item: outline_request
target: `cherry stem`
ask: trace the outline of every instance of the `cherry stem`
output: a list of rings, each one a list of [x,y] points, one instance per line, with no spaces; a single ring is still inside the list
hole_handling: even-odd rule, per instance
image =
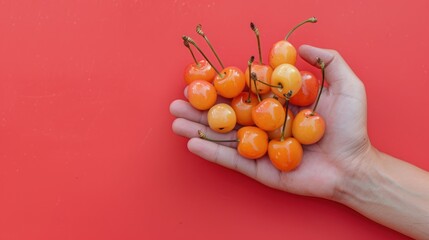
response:
[[[250,24],[251,29],[254,31],[254,32],[256,36],[257,40],[258,47],[259,59],[260,64],[263,64],[262,60],[261,47],[259,34],[259,30],[252,21]]]
[[[248,62],[249,76],[249,92],[248,97],[246,101],[246,103],[250,103],[251,101],[251,88],[252,72],[251,73],[252,68],[251,67],[254,60],[254,56],[251,56]]]
[[[185,48],[186,46],[189,50],[194,60],[196,65],[197,65],[198,68],[199,66],[200,65],[195,56],[190,46],[189,42],[184,39],[183,44],[184,42]]]
[[[311,115],[314,115],[315,111],[320,99],[324,85],[325,79],[325,64],[321,58],[317,58],[317,63],[320,68],[321,68],[322,74],[322,82],[319,91],[317,99],[312,111]]]
[[[312,17],[308,19],[303,21],[298,24],[293,28],[289,31],[285,38],[285,40],[288,40],[289,36],[298,28],[302,25],[304,25],[306,23],[315,23],[317,22],[317,18],[313,17]]]
[[[219,57],[213,47],[205,34],[202,30],[202,25],[200,24],[199,23],[196,27],[196,32],[205,39],[205,40],[214,54],[220,64],[223,69],[225,68]]]
[[[254,84],[255,90],[258,100],[258,102],[261,102],[262,101],[260,95],[259,96],[259,91],[257,87],[256,81],[261,81],[257,79],[257,77],[256,73],[251,73],[251,79],[252,79]]]
[[[261,83],[268,86],[275,88],[283,88],[283,87],[279,82],[279,85],[272,85],[265,82],[256,78],[254,79],[253,80]]]
[[[210,61],[207,57],[198,46],[194,41],[193,39],[188,36],[184,36],[186,35],[182,36],[182,39],[187,42],[191,44],[199,51],[206,61],[210,64],[217,74],[221,77],[223,76],[217,69]]]
[[[288,117],[289,105],[289,101],[292,94],[292,90],[291,90],[286,94],[285,95],[286,99],[285,106],[286,115],[282,128],[281,133],[281,137],[280,141],[284,141],[285,130]]]
[[[239,139],[225,140],[219,140],[208,138],[205,133],[204,133],[200,130],[198,130],[198,134],[201,139],[207,140],[213,142],[239,142]]]

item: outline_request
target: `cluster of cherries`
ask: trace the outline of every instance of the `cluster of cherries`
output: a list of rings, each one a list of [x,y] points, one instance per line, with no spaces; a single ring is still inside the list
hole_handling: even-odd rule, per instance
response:
[[[204,38],[216,57],[223,70],[219,71],[201,50],[192,38],[183,35],[184,45],[188,48],[195,62],[186,67],[184,77],[187,84],[187,94],[190,104],[195,108],[202,111],[208,110],[207,116],[209,127],[213,130],[220,133],[226,133],[239,127],[236,139],[221,140],[208,138],[202,131],[198,131],[199,136],[206,140],[217,142],[237,142],[237,150],[240,155],[249,159],[258,159],[267,154],[275,167],[282,171],[290,171],[294,169],[300,164],[303,154],[302,144],[307,145],[316,143],[323,137],[325,130],[325,121],[316,111],[324,83],[324,64],[322,60],[317,61],[322,71],[322,82],[320,83],[312,73],[307,71],[299,71],[295,66],[297,55],[296,49],[287,39],[294,30],[305,23],[314,23],[318,20],[313,17],[298,24],[287,34],[284,40],[279,41],[272,46],[269,55],[269,66],[262,62],[260,41],[258,28],[252,23],[250,25],[256,36],[258,44],[259,62],[255,62],[253,55],[248,62],[248,67],[244,74],[238,67],[229,67],[225,68],[204,32],[201,25],[197,25],[196,32]],[[295,116],[289,108],[289,103],[302,108],[314,104],[314,107],[301,110]],[[204,59],[198,62],[192,50],[191,45],[200,52]],[[218,96],[231,100],[229,104],[223,103],[217,103]]]

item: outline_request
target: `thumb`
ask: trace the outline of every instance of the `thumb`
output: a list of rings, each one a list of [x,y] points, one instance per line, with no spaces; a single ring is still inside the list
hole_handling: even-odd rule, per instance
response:
[[[317,62],[318,57],[323,60],[325,64],[325,76],[326,80],[329,84],[330,91],[337,93],[344,93],[358,86],[363,88],[362,83],[338,52],[334,50],[326,49],[319,48],[307,45],[302,45],[299,49],[299,53],[302,58],[309,63],[313,65],[318,67]]]

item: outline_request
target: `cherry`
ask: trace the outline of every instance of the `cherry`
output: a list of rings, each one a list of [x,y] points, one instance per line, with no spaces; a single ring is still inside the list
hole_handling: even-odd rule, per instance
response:
[[[291,137],[292,135],[292,123],[294,119],[294,115],[290,109],[288,109],[287,119],[286,122],[286,126],[284,132],[284,137]],[[280,127],[272,131],[267,132],[270,140],[271,139],[280,140],[283,130],[283,126]],[[286,101],[285,98],[284,100]]]
[[[216,75],[213,81],[213,82],[218,94],[226,98],[232,98],[240,94],[243,90],[245,86],[245,79],[244,74],[241,70],[236,67],[226,67],[222,72],[222,74]]]
[[[200,138],[211,141],[216,142],[238,142],[237,149],[238,153],[242,156],[249,159],[258,159],[262,157],[266,154],[268,147],[268,137],[267,133],[260,129],[256,127],[252,126],[241,127],[237,132],[237,139],[229,140],[216,140],[208,138],[202,131],[198,131]]]
[[[256,96],[252,93],[246,92],[242,92],[237,96],[233,98],[231,102],[231,106],[234,110],[236,114],[237,119],[237,123],[241,125],[246,126],[254,125],[254,122],[252,116],[252,109],[258,104],[258,100]],[[247,102],[249,98],[250,95],[250,100],[251,101]]]
[[[318,142],[323,136],[325,131],[326,125],[325,127],[325,122],[322,116],[315,112],[322,92],[325,78],[325,65],[323,61],[319,57],[317,61],[322,71],[322,81],[316,102],[314,106],[313,110],[309,109],[303,109],[296,115],[292,125],[292,134],[300,143],[305,144],[312,144]]]
[[[314,103],[318,94],[319,84],[319,83],[317,79],[313,73],[306,71],[301,71],[302,85],[300,90],[290,99],[290,103],[295,104],[293,105],[304,107],[304,106],[308,106]]]
[[[317,18],[313,17],[302,22],[297,25],[292,29],[289,31],[284,40],[279,41],[273,45],[270,51],[269,56],[269,62],[270,66],[274,69],[281,64],[285,63],[289,63],[290,64],[295,65],[296,61],[297,52],[295,48],[291,43],[287,41],[292,32],[294,32],[297,28],[306,23],[317,23]]]
[[[276,168],[282,171],[290,171],[296,168],[300,163],[302,159],[303,154],[303,150],[301,145],[295,138],[291,137],[285,138],[285,131],[287,120],[285,119],[283,123],[281,135],[280,140],[274,139],[270,140],[268,147],[268,155],[271,161]],[[288,113],[289,100],[292,93],[289,91],[286,95],[286,110]]]
[[[273,72],[271,79],[271,85],[274,87],[271,87],[273,93],[280,97],[284,98],[287,93],[291,90],[293,96],[301,89],[302,83],[301,75],[298,69],[294,66],[290,64],[285,63],[276,67]]]
[[[184,39],[184,44],[189,50],[194,60],[194,63],[189,64],[185,69],[184,74],[184,79],[187,84],[189,84],[194,81],[197,80],[204,80],[210,82],[212,82],[216,74],[215,70],[212,67],[206,60],[203,60],[197,61],[188,41]]]
[[[258,79],[262,82],[264,82],[270,84],[271,80],[271,77],[273,70],[270,66],[263,64],[259,34],[259,29],[255,26],[254,22],[250,24],[252,30],[253,30],[257,38],[258,49],[259,55],[259,63],[256,63],[256,62],[252,64],[252,73],[256,73]],[[256,88],[255,88],[254,84],[251,84],[249,70],[248,68],[245,73],[246,81],[247,86],[248,86],[253,93],[256,93],[256,89],[258,89],[259,94],[265,94],[270,92],[271,88],[267,85],[260,83],[261,82],[256,83]]]
[[[213,106],[216,102],[217,98],[217,94],[215,89],[213,85],[210,83],[206,81],[202,80],[195,80],[189,84],[187,88],[187,92],[188,100],[193,107],[199,110],[207,110]]]
[[[241,125],[246,126],[254,125],[254,122],[252,116],[252,109],[259,103],[258,99],[253,93],[249,92],[242,92],[237,96],[233,98],[231,102],[231,106],[234,110],[236,114],[237,118],[237,122]],[[254,59],[253,55],[248,62],[248,67],[249,71],[246,72],[250,73],[252,68],[252,63]]]
[[[277,100],[283,105],[285,105],[286,101],[285,98],[280,97],[282,98],[280,98],[275,94],[272,92],[271,92],[261,95],[261,99],[272,98],[276,99]]]
[[[220,133],[226,133],[231,131],[235,127],[236,123],[236,115],[233,109],[230,105],[223,103],[219,103],[210,108],[207,115],[209,127],[213,130]]]
[[[244,75],[242,71],[236,67],[229,67],[225,68],[219,57],[210,42],[205,34],[202,30],[202,25],[198,24],[196,28],[196,32],[205,39],[205,40],[216,57],[223,69],[221,74],[216,75],[213,81],[218,94],[226,98],[232,98],[240,94],[243,90],[245,86],[245,79]]]
[[[301,145],[294,137],[289,137],[282,141],[276,140],[270,140],[268,147],[268,154],[271,161],[274,166],[278,169],[282,171],[290,171],[296,168],[301,162],[303,154],[303,150]]]
[[[283,107],[279,101],[273,98],[267,98],[262,100],[259,104],[252,109],[252,117],[255,124],[260,128],[266,131],[272,131],[282,126],[283,123],[286,117],[285,111]]]

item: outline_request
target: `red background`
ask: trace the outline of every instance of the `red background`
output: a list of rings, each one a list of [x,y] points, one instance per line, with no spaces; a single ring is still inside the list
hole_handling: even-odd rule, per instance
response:
[[[185,139],[174,135],[171,130],[172,117],[167,109],[172,99],[183,98],[183,68],[192,61],[180,38],[182,34],[188,34],[201,42],[194,32],[195,24],[201,23],[226,65],[236,65],[244,69],[249,56],[257,54],[255,39],[248,22],[254,21],[260,29],[265,60],[271,44],[283,38],[287,31],[298,22],[312,16],[318,17],[319,23],[301,28],[289,39],[297,46],[306,43],[317,46],[338,49],[367,86],[369,133],[374,145],[382,150],[427,170],[429,166],[425,149],[429,140],[428,116],[428,69],[429,35],[427,28],[428,1],[257,1],[218,1],[198,0],[178,1],[114,0],[61,0],[1,0],[0,5],[0,239],[272,239],[405,239],[402,235],[368,220],[347,207],[330,201],[293,195],[268,188],[242,175],[207,162],[188,152]],[[297,65],[302,69],[316,70],[300,60]]]

